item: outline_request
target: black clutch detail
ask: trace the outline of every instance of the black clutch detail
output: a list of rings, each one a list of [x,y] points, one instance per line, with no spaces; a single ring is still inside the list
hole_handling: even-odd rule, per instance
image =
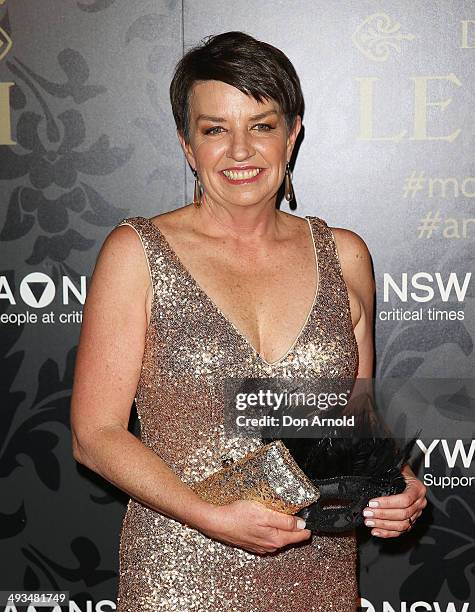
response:
[[[320,498],[314,503],[301,510],[297,515],[305,519],[310,530],[331,533],[342,532],[365,524],[362,512],[371,498],[401,493],[406,485],[401,470],[402,465],[407,461],[417,438],[412,439],[400,449],[392,438],[341,439],[312,440],[310,454],[302,461],[305,465],[304,471],[311,481],[320,490]],[[293,443],[307,440],[286,440],[290,447],[289,449],[298,465],[301,449],[292,449]]]
[[[371,498],[401,493],[406,485],[401,469],[408,459],[414,446],[417,436],[401,446],[385,432],[385,437],[367,435],[359,438],[345,438],[327,437],[315,439],[301,438],[286,438],[282,440],[299,467],[320,492],[320,496],[317,501],[299,511],[296,515],[306,519],[307,528],[315,532],[334,533],[342,532],[364,525],[364,518],[362,512]]]
[[[341,436],[347,432],[335,425],[319,429],[320,437],[310,438],[282,437],[283,428],[260,429],[262,446],[192,486],[205,501],[216,504],[226,504],[238,499],[245,499],[257,501],[274,510],[299,516],[305,519],[307,528],[315,532],[336,533],[348,531],[364,524],[363,511],[371,498],[401,493],[407,486],[401,470],[409,458],[419,433],[405,444],[399,444],[376,416],[373,409],[371,393],[359,393],[345,416],[355,415],[352,437]]]

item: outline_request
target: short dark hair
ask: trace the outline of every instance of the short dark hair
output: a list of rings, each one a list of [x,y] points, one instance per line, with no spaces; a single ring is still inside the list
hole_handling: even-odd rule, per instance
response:
[[[183,136],[186,142],[189,142],[189,95],[195,81],[218,80],[231,85],[260,102],[266,99],[272,99],[276,101],[284,115],[288,130],[291,130],[297,115],[303,116],[304,102],[299,78],[292,64],[285,54],[277,48],[267,43],[257,40],[244,32],[233,31],[206,37],[199,44],[189,50],[176,65],[175,72],[170,85],[170,100],[177,129]]]

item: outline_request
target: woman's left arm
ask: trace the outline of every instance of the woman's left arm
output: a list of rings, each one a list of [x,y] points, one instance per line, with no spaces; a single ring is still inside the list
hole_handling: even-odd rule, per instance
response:
[[[373,374],[374,352],[373,330],[374,322],[375,283],[372,269],[370,253],[363,239],[354,232],[340,228],[332,228],[346,285],[347,284],[355,336],[358,346],[359,360],[357,378],[371,379]],[[365,523],[371,530],[372,535],[385,538],[396,537],[409,530],[427,504],[425,486],[415,475],[408,463],[401,470],[406,482],[406,487],[403,493],[372,499],[364,511]]]

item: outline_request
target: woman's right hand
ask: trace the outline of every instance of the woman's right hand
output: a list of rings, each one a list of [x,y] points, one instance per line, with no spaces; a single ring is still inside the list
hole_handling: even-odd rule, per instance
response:
[[[312,532],[305,528],[305,521],[299,517],[274,511],[255,501],[238,500],[229,504],[221,506],[210,505],[210,512],[201,531],[210,537],[254,553],[262,554],[271,553],[289,544],[294,544],[306,540],[311,536]]]

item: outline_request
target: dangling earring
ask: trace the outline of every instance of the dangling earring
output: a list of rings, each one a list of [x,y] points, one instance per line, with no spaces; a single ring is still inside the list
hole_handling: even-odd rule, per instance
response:
[[[291,173],[288,161],[286,165],[285,178],[285,190],[284,194],[285,198],[288,202],[292,201],[294,198],[294,192],[291,178]]]
[[[194,168],[193,173],[195,178],[194,193],[193,202],[194,206],[198,208],[201,206],[202,202],[201,198],[202,194],[200,185],[197,172]]]

